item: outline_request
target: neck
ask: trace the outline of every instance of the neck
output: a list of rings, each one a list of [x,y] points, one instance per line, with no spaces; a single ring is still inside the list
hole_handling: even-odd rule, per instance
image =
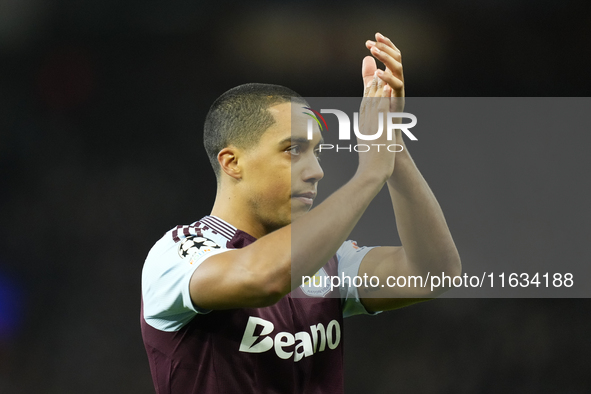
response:
[[[216,194],[216,198],[212,209],[211,214],[223,220],[237,228],[258,239],[271,231],[253,217],[251,209],[245,201],[239,195],[226,191],[231,188],[226,188],[219,186]]]

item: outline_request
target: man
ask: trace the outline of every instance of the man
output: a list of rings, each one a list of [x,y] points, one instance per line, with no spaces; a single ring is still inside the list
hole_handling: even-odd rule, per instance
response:
[[[343,393],[343,373],[342,317],[393,309],[436,296],[428,287],[356,287],[347,283],[329,294],[311,295],[299,278],[320,273],[324,275],[377,276],[383,284],[389,276],[412,276],[445,271],[447,275],[458,275],[460,271],[459,257],[439,205],[405,149],[396,153],[385,150],[360,153],[358,171],[349,182],[312,210],[317,184],[324,175],[316,156],[323,137],[317,128],[309,141],[304,127],[291,127],[299,122],[298,111],[291,111],[292,105],[300,105],[295,92],[276,85],[247,84],[227,91],[212,105],[205,124],[205,145],[218,180],[217,195],[211,214],[191,225],[177,226],[156,243],[146,259],[142,279],[142,332],[157,393]],[[404,89],[400,51],[385,37],[377,33],[375,41],[365,43],[373,56],[386,65],[386,70],[378,70],[374,58],[364,58],[362,72],[366,88],[360,116],[361,129],[366,130],[377,128],[377,112],[400,112]],[[402,247],[361,248],[346,239],[367,207],[386,182],[389,187]],[[404,147],[401,132],[396,130],[396,142]],[[387,142],[385,134],[374,143]]]

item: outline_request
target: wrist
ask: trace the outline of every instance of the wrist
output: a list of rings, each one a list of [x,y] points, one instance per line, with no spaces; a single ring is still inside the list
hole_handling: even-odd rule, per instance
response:
[[[391,174],[383,173],[370,169],[364,169],[360,167],[355,174],[351,180],[352,182],[356,183],[358,187],[362,188],[371,187],[375,187],[379,189],[384,185],[389,178],[391,178]]]

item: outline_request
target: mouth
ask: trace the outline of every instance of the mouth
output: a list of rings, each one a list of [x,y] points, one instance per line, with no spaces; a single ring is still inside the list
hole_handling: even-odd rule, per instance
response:
[[[316,197],[316,193],[314,192],[306,192],[302,193],[292,194],[292,198],[297,200],[307,205],[312,205],[313,203],[314,198]]]

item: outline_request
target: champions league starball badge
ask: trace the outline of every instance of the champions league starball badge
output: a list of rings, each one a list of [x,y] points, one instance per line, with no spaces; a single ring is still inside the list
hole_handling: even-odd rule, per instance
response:
[[[213,241],[211,239],[199,236],[191,236],[182,240],[179,246],[178,251],[180,257],[183,258],[189,257],[195,255],[195,254],[200,255],[204,253],[212,251],[214,249],[218,249],[221,247]]]

